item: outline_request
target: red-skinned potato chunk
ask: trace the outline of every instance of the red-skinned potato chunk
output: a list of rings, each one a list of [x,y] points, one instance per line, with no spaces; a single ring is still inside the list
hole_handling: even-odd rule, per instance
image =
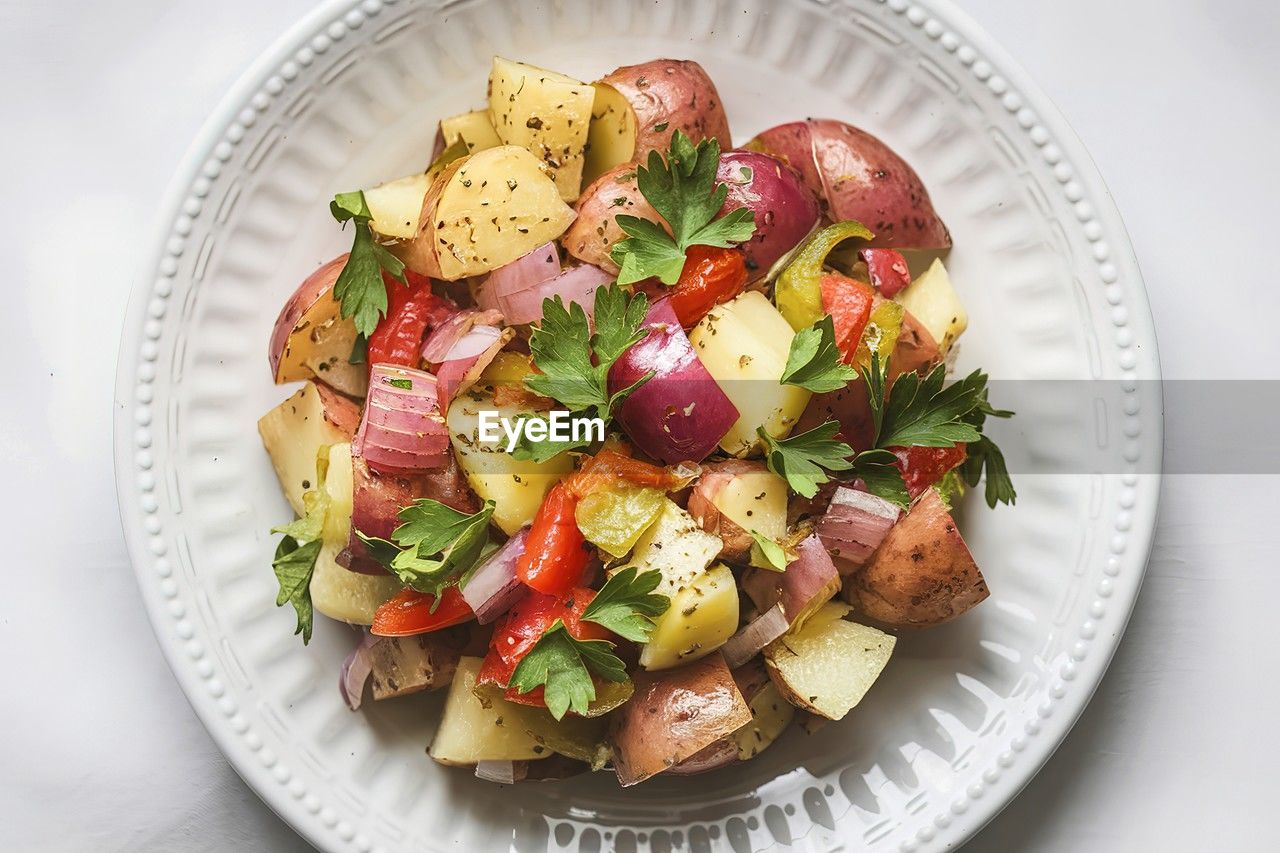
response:
[[[672,775],[693,775],[725,767],[754,757],[770,746],[789,725],[794,716],[795,707],[783,698],[768,675],[763,659],[759,655],[747,663],[733,670],[732,675],[752,715],[752,722],[723,737],[669,770]]]
[[[382,637],[376,640],[370,650],[372,665],[370,681],[374,700],[379,700],[447,686],[451,681],[467,637],[466,627],[456,627],[439,631],[404,637]]]
[[[394,530],[400,523],[398,511],[419,498],[431,498],[462,512],[473,513],[479,509],[479,503],[467,483],[452,453],[446,455],[446,463],[438,470],[423,474],[399,473],[385,473],[374,470],[360,457],[353,458],[353,495],[352,528],[347,546],[337,557],[339,564],[353,571],[365,574],[384,574],[387,570],[369,555],[364,543],[356,534],[357,530],[369,537],[390,539]]]
[[[762,280],[777,261],[805,239],[820,219],[820,209],[816,196],[793,169],[774,157],[754,151],[727,151],[720,156],[717,180],[727,186],[727,196],[721,214],[745,207],[752,212],[756,229],[752,237],[740,246],[747,260],[750,281]]]
[[[705,531],[719,537],[723,543],[719,558],[737,561],[745,560],[754,541],[750,529],[776,541],[786,535],[787,490],[785,482],[769,471],[761,461],[730,459],[706,465],[689,498],[687,510]]]
[[[731,147],[728,121],[714,83],[698,63],[686,60],[659,59],[637,65],[621,67],[597,82],[587,149],[584,179],[590,181],[617,165],[645,159],[650,149],[666,153],[675,130],[680,130],[695,143],[705,138],[717,138],[722,151]]]
[[[859,128],[831,119],[809,119],[773,127],[746,144],[746,148],[771,154],[798,170],[811,189],[822,199],[825,212],[832,221],[851,219],[861,222],[876,234],[870,246],[928,249],[950,248],[950,234],[936,211],[919,175],[884,142]]]
[[[585,263],[595,265],[616,276],[619,269],[609,255],[613,245],[627,237],[615,220],[618,214],[625,214],[661,223],[662,219],[640,192],[637,183],[636,169],[631,164],[623,164],[612,169],[602,175],[583,191],[576,204],[577,218],[563,235],[562,242],[568,254]]]
[[[357,336],[353,320],[341,318],[339,302],[332,297],[332,289],[348,258],[344,253],[316,269],[302,282],[282,308],[273,328],[268,354],[273,381],[279,383],[315,378],[344,393],[354,396],[363,396],[367,387],[367,369],[365,365],[351,365],[348,360]]]
[[[894,525],[869,563],[845,579],[843,597],[867,616],[891,627],[923,627],[943,623],[967,611],[988,597],[989,589],[951,517],[935,490],[927,489],[906,515]]]
[[[454,162],[436,174],[424,198],[418,222],[418,232],[413,239],[395,244],[392,249],[410,269],[424,276],[452,281],[489,272],[513,261],[561,235],[573,219],[573,211],[562,201],[555,183],[542,170],[540,162],[525,148],[504,145],[475,152]]]
[[[657,672],[636,672],[634,697],[618,711],[611,730],[615,770],[622,786],[634,785],[666,770],[692,756],[752,721],[751,712],[722,657],[717,653],[682,668]]]
[[[321,448],[350,441],[359,423],[360,411],[355,402],[318,382],[307,381],[300,390],[264,415],[258,422],[258,429],[286,497],[294,511],[300,516],[305,514],[304,493],[316,486],[317,453]]]

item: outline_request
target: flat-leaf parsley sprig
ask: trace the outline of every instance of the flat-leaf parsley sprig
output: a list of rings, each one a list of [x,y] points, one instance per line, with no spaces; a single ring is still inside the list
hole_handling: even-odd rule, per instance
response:
[[[422,498],[398,511],[401,523],[392,533],[392,541],[366,536],[358,531],[357,535],[366,546],[371,556],[392,571],[402,582],[418,591],[436,596],[436,605],[444,587],[456,581],[460,587],[464,585],[488,541],[488,524],[496,506],[489,500],[477,513],[467,514],[432,499]]]
[[[759,430],[769,468],[787,481],[793,491],[811,498],[819,486],[839,475],[840,479],[861,478],[869,492],[905,508],[911,501],[892,448],[916,446],[947,447],[967,443],[968,456],[959,469],[960,476],[972,487],[986,472],[986,500],[992,508],[999,502],[1012,503],[1017,497],[1000,450],[981,430],[986,417],[1010,417],[1014,413],[992,408],[987,399],[988,376],[979,369],[951,385],[945,385],[945,366],[940,364],[923,377],[907,372],[888,385],[888,365],[873,352],[870,365],[862,371],[871,410],[874,434],[871,448],[855,454],[850,446],[838,440],[839,424],[832,419],[805,433],[778,440]],[[808,339],[794,345],[782,381],[819,391],[841,379],[824,322],[795,336],[808,335]]]
[[[279,585],[276,603],[278,607],[288,603],[294,608],[297,619],[295,634],[302,634],[304,645],[308,644],[312,634],[314,618],[312,601],[309,588],[319,554],[323,546],[322,537],[324,521],[331,502],[325,486],[327,476],[329,445],[324,445],[317,452],[317,474],[315,487],[303,494],[304,516],[285,525],[273,527],[271,532],[283,534],[274,555],[272,566]]]
[[[533,329],[529,344],[534,363],[540,372],[527,376],[524,381],[529,391],[558,401],[577,416],[597,417],[607,421],[614,407],[651,377],[651,373],[611,395],[608,390],[608,371],[623,353],[647,334],[643,326],[649,303],[643,293],[629,294],[616,283],[598,288],[595,295],[594,332],[581,305],[571,302],[567,308],[559,296],[544,300],[542,321]]]
[[[694,245],[726,247],[749,240],[755,230],[754,216],[748,208],[738,208],[717,219],[727,197],[728,186],[715,182],[721,148],[714,138],[704,139],[695,146],[683,132],[676,130],[665,160],[659,152],[650,150],[647,166],[637,167],[637,184],[643,196],[672,229],[670,234],[657,222],[625,214],[616,216],[617,225],[629,236],[612,247],[611,257],[620,268],[619,283],[625,286],[655,276],[668,285],[676,284],[684,266],[686,249]]]
[[[402,284],[406,283],[404,263],[376,240],[369,224],[373,218],[362,191],[339,193],[330,204],[331,213],[340,224],[352,221],[354,234],[352,247],[348,258],[334,285],[333,296],[340,304],[340,313],[343,318],[353,319],[358,334],[365,340],[369,337],[388,308],[387,286],[383,278],[383,272]]]
[[[923,378],[913,372],[900,375],[885,394],[888,367],[873,354],[870,366],[864,373],[876,432],[875,446],[881,448],[905,446],[949,447],[962,442],[967,444],[967,456],[958,471],[968,485],[976,486],[985,471],[986,477],[985,500],[993,508],[999,503],[1013,504],[1017,499],[1001,450],[981,431],[987,417],[1010,418],[1014,412],[994,409],[988,401],[988,375],[977,369],[964,378],[944,387],[945,366],[939,365]]]
[[[546,705],[555,719],[560,719],[570,710],[584,715],[596,697],[595,678],[616,682],[627,680],[625,664],[614,652],[615,644],[607,640],[579,640],[571,635],[561,619],[556,619],[515,667],[508,686],[524,694],[543,686]],[[670,607],[670,598],[654,592],[661,579],[661,573],[655,570],[639,572],[636,567],[628,567],[612,575],[583,611],[578,622],[592,622],[623,638],[639,643],[647,642],[656,624],[654,620]]]

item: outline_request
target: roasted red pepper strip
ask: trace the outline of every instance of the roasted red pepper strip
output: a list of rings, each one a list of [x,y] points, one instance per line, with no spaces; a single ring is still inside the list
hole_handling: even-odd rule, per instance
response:
[[[367,362],[371,366],[378,363],[418,367],[423,339],[428,328],[438,324],[455,310],[449,302],[433,293],[430,279],[405,269],[407,286],[383,273],[388,295],[388,310],[375,329],[368,342]]]
[[[529,594],[515,605],[495,627],[486,656],[477,676],[478,683],[498,685],[506,688],[519,662],[535,645],[549,626],[558,619],[562,620],[569,634],[579,640],[607,639],[612,636],[607,630],[593,623],[579,621],[580,616],[596,594],[593,589],[578,587],[560,595]],[[505,696],[508,700],[528,705],[545,706],[543,687],[521,694],[513,688],[507,688]]]
[[[568,591],[579,583],[589,560],[589,552],[584,538],[576,523],[575,510],[578,499],[564,483],[559,483],[548,492],[533,520],[526,541],[526,548],[516,564],[516,573],[521,582],[539,592],[555,595]]]
[[[671,291],[671,305],[684,328],[691,328],[714,307],[735,297],[743,290],[749,278],[743,253],[737,249],[695,245],[687,249],[685,263],[679,279]]]
[[[858,346],[870,316],[874,300],[874,291],[866,284],[835,273],[823,274],[820,284],[823,310],[832,316],[837,346],[846,364],[855,364]]]
[[[895,465],[901,473],[909,495],[913,500],[941,479],[945,474],[965,460],[967,452],[965,443],[960,443],[950,447],[933,447],[917,446],[888,448],[899,458]]]
[[[581,469],[569,475],[548,492],[532,522],[524,551],[516,565],[517,577],[526,585],[539,592],[553,595],[563,593],[579,584],[589,560],[590,551],[576,522],[575,512],[578,501],[600,486],[624,480],[640,485],[669,490],[681,487],[685,481],[667,469],[632,458],[617,450],[605,449],[585,461]]]
[[[878,248],[864,248],[859,251],[860,258],[866,263],[871,284],[877,290],[886,298],[890,299],[910,284],[910,274],[908,266],[902,254],[894,249]]]
[[[414,635],[438,630],[468,621],[475,616],[456,586],[449,586],[442,591],[439,604],[432,613],[435,596],[409,588],[403,589],[399,594],[380,605],[376,611],[371,629],[371,634],[390,637]]]
[[[616,449],[602,449],[598,454],[585,460],[579,469],[566,477],[563,482],[579,500],[600,487],[614,484],[620,479],[636,485],[655,488],[667,491],[685,486],[684,480],[668,469],[636,459]]]

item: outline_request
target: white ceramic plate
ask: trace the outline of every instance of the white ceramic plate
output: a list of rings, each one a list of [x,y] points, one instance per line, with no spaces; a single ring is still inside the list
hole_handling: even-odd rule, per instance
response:
[[[919,170],[956,239],[949,265],[972,315],[960,367],[983,365],[997,378],[1158,379],[1154,334],[1139,273],[1117,213],[1085,152],[1048,101],[986,36],[944,1],[666,0],[475,0],[449,3],[336,0],[302,21],[255,65],[212,117],[172,188],[148,273],[134,295],[120,353],[116,435],[119,494],[133,562],[161,644],[192,705],[242,776],[273,808],[318,847],[335,850],[759,850],[788,843],[799,849],[944,849],[963,841],[1010,800],[1053,751],[1086,703],[1119,640],[1143,574],[1156,512],[1157,475],[1161,442],[1158,398],[1103,403],[1084,431],[1054,435],[1052,415],[1035,451],[1067,462],[1087,444],[1122,447],[1127,473],[1020,477],[1017,508],[965,512],[964,531],[994,591],[990,601],[948,627],[902,638],[892,665],[861,707],[813,737],[793,731],[755,762],[693,779],[661,779],[623,792],[607,775],[504,789],[434,765],[423,753],[438,705],[432,696],[377,704],[360,714],[347,712],[336,691],[338,665],[353,641],[350,630],[322,619],[309,649],[292,635],[293,614],[275,607],[268,527],[290,517],[255,431],[256,418],[289,393],[269,383],[265,346],[277,309],[303,275],[346,247],[326,208],[332,194],[422,168],[438,117],[479,105],[491,54],[508,55],[592,79],[619,65],[662,56],[698,59],[717,81],[739,142],[767,126],[811,114],[845,118],[883,137]]]

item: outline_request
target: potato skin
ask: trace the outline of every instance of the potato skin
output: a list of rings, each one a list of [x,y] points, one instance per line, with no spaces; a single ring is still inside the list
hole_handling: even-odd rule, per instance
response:
[[[754,235],[741,245],[749,272],[749,281],[756,282],[766,277],[774,263],[804,240],[820,220],[821,214],[817,198],[795,170],[770,155],[751,151],[729,151],[721,155],[716,179],[726,185],[728,192],[721,214],[745,207],[753,213],[756,229]]]
[[[615,220],[619,213],[660,222],[661,218],[641,193],[637,185],[636,168],[631,164],[622,164],[603,174],[584,191],[576,203],[577,218],[562,237],[562,242],[568,254],[587,264],[593,264],[616,276],[620,269],[609,256],[613,245],[627,237]]]
[[[846,578],[842,597],[868,617],[895,628],[924,627],[940,624],[964,613],[989,596],[989,589],[951,517],[934,489],[928,489],[890,531],[868,564]]]
[[[731,143],[728,121],[714,83],[697,61],[659,59],[636,65],[620,67],[600,81],[617,90],[630,104],[636,115],[637,135],[634,159],[642,159],[651,150],[666,151],[676,130],[680,130],[696,144],[704,138],[716,138],[722,150],[730,149]]]
[[[356,534],[357,529],[366,536],[390,539],[393,531],[399,524],[398,510],[419,498],[432,498],[461,512],[472,513],[479,509],[479,502],[469,487],[453,455],[449,453],[445,464],[441,469],[423,474],[385,473],[372,470],[361,457],[353,457],[353,506],[351,531],[347,546],[338,556],[337,562],[352,571],[367,574],[386,574],[387,570],[369,555],[365,544]]]
[[[281,365],[288,354],[289,340],[303,316],[319,299],[331,290],[347,260],[348,254],[344,253],[324,264],[309,275],[299,286],[286,302],[276,320],[269,343],[268,356],[273,379],[277,384],[304,377],[296,374],[296,370],[282,370]]]
[[[463,625],[452,628],[414,636],[398,637],[380,637],[370,649],[373,662],[370,679],[373,698],[379,700],[443,687],[451,682],[468,633]]]
[[[950,233],[936,212],[920,177],[905,161],[877,137],[843,122],[827,119],[812,119],[776,126],[763,132],[744,147],[774,155],[800,172],[807,185],[821,198],[825,213],[833,221],[855,219],[876,233],[871,246],[928,249],[943,249],[951,247]]]
[[[312,272],[299,286],[284,305],[273,327],[268,350],[269,364],[275,384],[314,378],[345,394],[358,397],[364,396],[367,389],[367,368],[363,365],[352,365],[347,361],[357,335],[354,323],[341,317],[338,303],[331,296],[332,289],[349,256],[343,253]]]
[[[750,710],[722,656],[716,653],[682,668],[653,673],[638,671],[635,677],[635,693],[630,701],[617,711],[611,729],[610,739],[614,749],[614,767],[621,785],[628,786],[641,782],[695,755],[752,720]]]
[[[718,558],[739,562],[747,557],[754,541],[750,533],[719,510],[713,501],[717,493],[733,478],[765,470],[764,464],[753,460],[730,459],[704,466],[703,473],[689,496],[688,511],[705,531],[720,538],[724,544]]]
[[[904,310],[901,328],[891,357],[887,374],[890,382],[906,372],[915,372],[926,373],[941,360],[942,356],[938,344],[925,326],[910,312]]]
[[[728,734],[668,770],[671,775],[695,775],[735,764],[742,760],[735,731]],[[770,685],[771,681],[762,658],[758,655],[732,672],[732,676],[744,700],[750,705],[761,691]]]
[[[436,235],[437,210],[445,189],[453,177],[466,161],[465,157],[451,163],[436,175],[424,197],[423,205],[419,220],[420,233],[415,239],[403,242],[394,247],[395,253],[410,269],[424,276],[436,278],[442,277],[440,262],[438,240]]]
[[[349,398],[331,389],[322,382],[315,382],[315,386],[322,408],[324,420],[339,430],[351,440],[358,429],[361,418],[361,414],[359,406]]]

